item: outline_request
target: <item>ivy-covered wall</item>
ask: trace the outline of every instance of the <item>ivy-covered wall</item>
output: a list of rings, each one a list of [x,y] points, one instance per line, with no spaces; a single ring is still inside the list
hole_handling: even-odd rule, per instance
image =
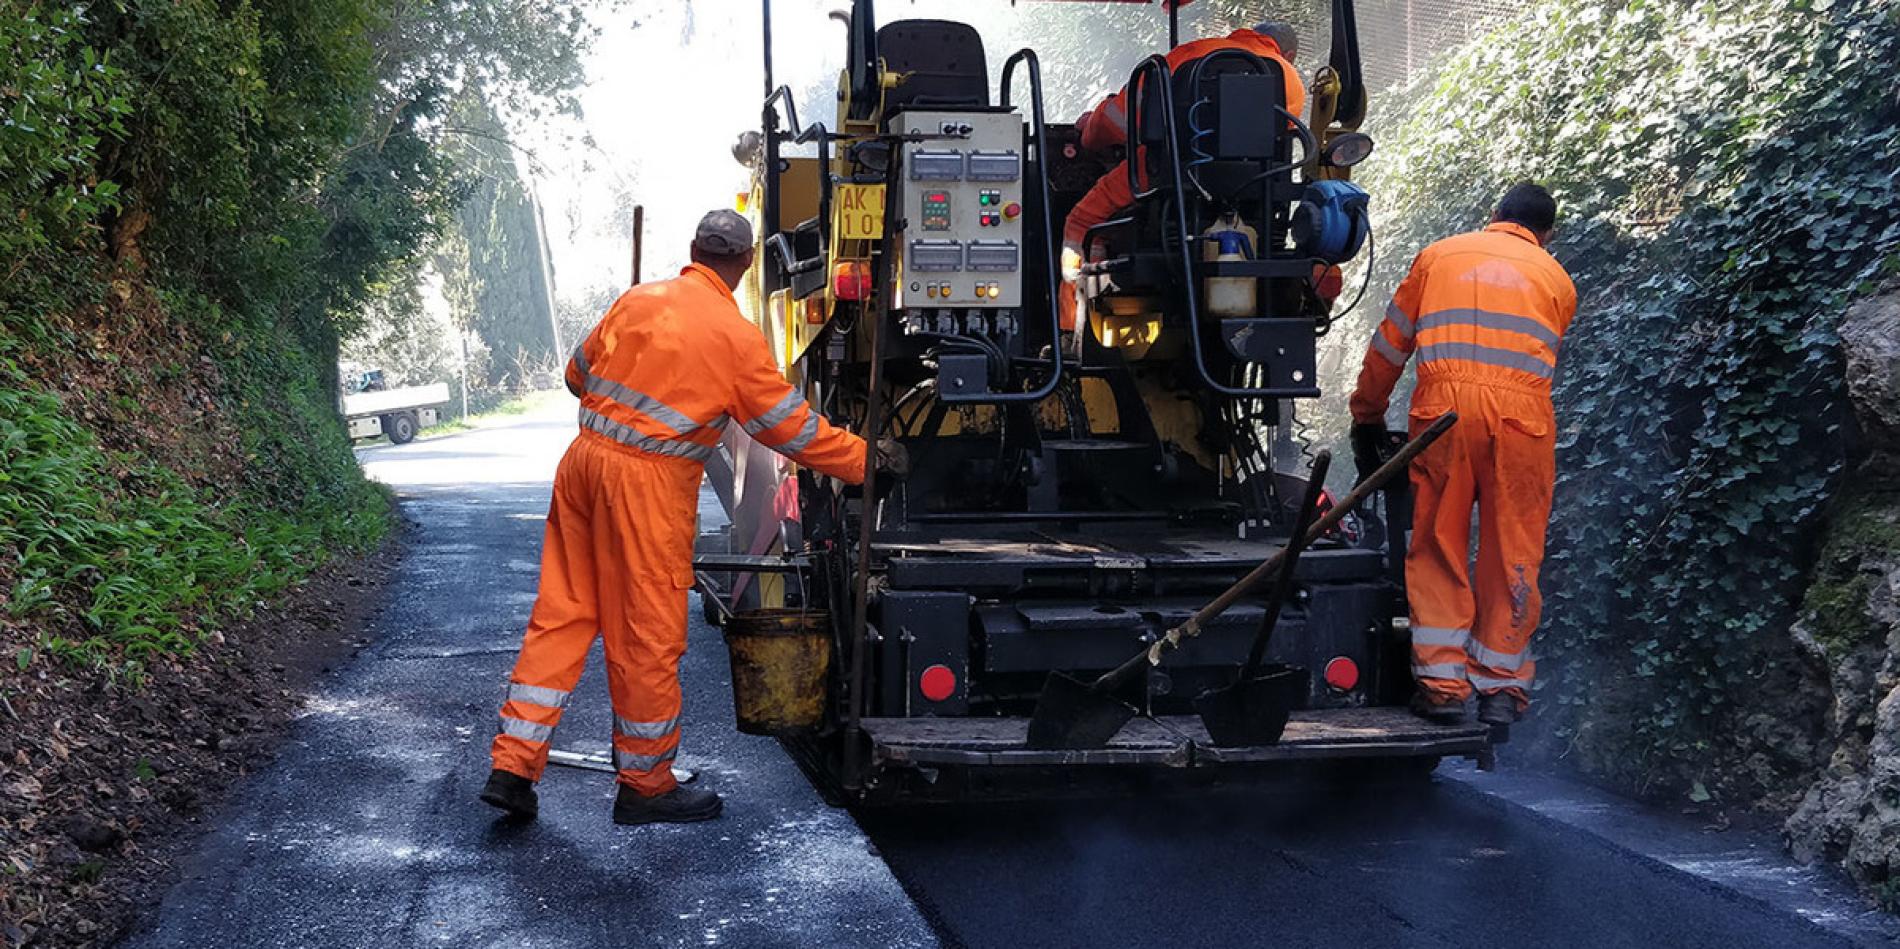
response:
[[[1561,201],[1560,233],[1552,250],[1577,279],[1582,299],[1556,382],[1560,470],[1545,579],[1547,603],[1532,749],[1641,792],[1791,805],[1826,754],[1827,674],[1790,641],[1790,629],[1854,432],[1845,401],[1836,325],[1846,305],[1900,269],[1900,4],[1875,0],[1551,0],[1463,51],[1409,94],[1375,103],[1371,129],[1380,145],[1360,178],[1375,197],[1377,256],[1369,305],[1332,331],[1324,368],[1329,390],[1344,399],[1384,299],[1418,250],[1434,239],[1481,226],[1501,191],[1520,178],[1545,182]]]

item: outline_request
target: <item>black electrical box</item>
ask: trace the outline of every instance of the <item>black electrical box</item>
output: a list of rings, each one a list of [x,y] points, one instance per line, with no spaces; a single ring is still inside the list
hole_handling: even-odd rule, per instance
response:
[[[1274,107],[1284,105],[1284,83],[1277,74],[1247,73],[1225,73],[1217,77],[1218,118],[1215,157],[1222,159],[1269,159],[1279,157],[1281,151],[1279,129],[1286,127]]]

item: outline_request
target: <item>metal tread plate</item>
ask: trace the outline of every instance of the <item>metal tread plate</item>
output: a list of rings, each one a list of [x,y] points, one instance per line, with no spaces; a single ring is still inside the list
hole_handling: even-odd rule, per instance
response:
[[[1143,570],[1206,575],[1244,574],[1279,550],[1279,544],[1235,539],[1212,541],[1200,536],[1186,535],[1143,542],[1042,538],[948,538],[909,542],[885,540],[872,545],[885,559],[892,584],[898,588],[933,588],[1020,584],[1030,572],[1089,570]],[[1299,577],[1306,581],[1353,581],[1384,575],[1383,555],[1371,549],[1324,547],[1307,551],[1300,560]]]
[[[1088,750],[1038,750],[1025,747],[1029,718],[923,718],[863,718],[862,727],[872,740],[876,757],[883,762],[914,764],[1001,765],[1143,765],[1182,767],[1189,765],[1190,751],[1185,737],[1151,719],[1134,719],[1105,748]]]
[[[1400,706],[1299,711],[1293,714],[1279,744],[1256,747],[1223,747],[1214,745],[1198,716],[1167,716],[1161,720],[1184,736],[1194,747],[1196,762],[1237,763],[1321,758],[1476,754],[1486,744],[1489,728],[1481,724],[1450,726],[1426,722]]]
[[[1347,757],[1454,756],[1478,754],[1485,746],[1488,730],[1482,725],[1445,726],[1425,722],[1399,707],[1312,710],[1295,712],[1280,743],[1271,746],[1236,748],[1214,746],[1197,716],[1167,716],[1133,719],[1106,748],[1089,750],[1040,750],[1025,747],[1028,718],[865,718],[862,723],[879,761],[901,764],[991,766],[1140,765],[1182,767]]]

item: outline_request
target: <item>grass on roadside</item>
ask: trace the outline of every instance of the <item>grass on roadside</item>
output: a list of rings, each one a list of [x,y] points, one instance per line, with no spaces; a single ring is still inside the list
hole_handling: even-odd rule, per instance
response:
[[[106,450],[57,396],[30,388],[17,366],[0,360],[0,553],[0,616],[37,631],[29,641],[8,641],[10,663],[23,672],[44,655],[85,664],[124,663],[130,670],[150,655],[191,651],[203,630],[223,617],[244,614],[300,580],[337,548],[368,549],[387,531],[388,495],[362,478],[340,481],[294,510],[273,505],[243,490],[234,498],[216,498],[151,457]]]

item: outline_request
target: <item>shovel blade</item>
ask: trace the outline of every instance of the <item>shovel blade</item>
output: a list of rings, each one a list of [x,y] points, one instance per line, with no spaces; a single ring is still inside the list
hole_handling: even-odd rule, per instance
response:
[[[1026,743],[1029,748],[1043,750],[1056,749],[1087,750],[1103,748],[1137,713],[1137,709],[1112,692],[1098,691],[1089,683],[1058,671],[1052,671],[1048,676],[1029,723]]]
[[[1310,687],[1310,675],[1303,667],[1267,666],[1256,677],[1204,693],[1196,699],[1194,705],[1213,743],[1222,747],[1249,747],[1276,744],[1283,734],[1291,712],[1304,700]]]

